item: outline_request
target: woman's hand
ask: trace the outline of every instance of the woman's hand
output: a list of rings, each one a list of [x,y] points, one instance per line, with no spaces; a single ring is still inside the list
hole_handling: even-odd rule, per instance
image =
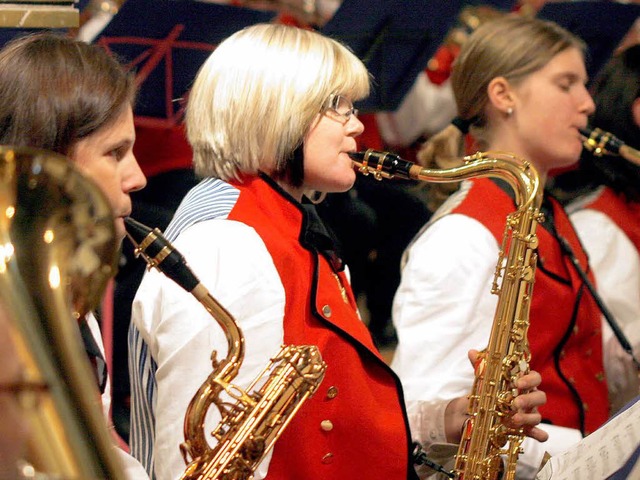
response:
[[[548,434],[537,426],[541,421],[541,416],[537,408],[546,403],[546,394],[536,388],[541,384],[541,377],[538,372],[532,371],[517,380],[516,386],[520,392],[526,392],[519,395],[512,402],[513,413],[506,418],[506,423],[509,427],[518,428],[523,427],[526,435],[542,442],[548,440]],[[445,412],[445,430],[447,441],[454,443],[460,443],[462,429],[465,421],[468,417],[468,400],[465,396],[452,400],[447,406]],[[470,362],[475,366],[478,356],[478,351],[470,350],[469,355]]]

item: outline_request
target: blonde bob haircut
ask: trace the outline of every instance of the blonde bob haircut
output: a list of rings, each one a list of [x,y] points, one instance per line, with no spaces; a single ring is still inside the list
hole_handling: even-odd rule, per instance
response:
[[[193,150],[195,172],[201,176],[241,180],[244,175],[256,176],[260,170],[272,176],[289,179],[294,160],[294,151],[302,145],[305,135],[319,118],[330,94],[339,94],[355,101],[368,95],[370,86],[368,73],[363,63],[342,44],[313,31],[277,24],[257,24],[238,31],[220,44],[201,67],[190,93],[186,113],[186,126],[187,136]]]

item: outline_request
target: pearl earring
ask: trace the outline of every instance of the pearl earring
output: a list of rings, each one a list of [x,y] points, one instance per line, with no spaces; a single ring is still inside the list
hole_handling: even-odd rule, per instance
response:
[[[506,110],[507,116],[511,116],[513,113],[513,109],[512,107],[508,107],[507,112]]]

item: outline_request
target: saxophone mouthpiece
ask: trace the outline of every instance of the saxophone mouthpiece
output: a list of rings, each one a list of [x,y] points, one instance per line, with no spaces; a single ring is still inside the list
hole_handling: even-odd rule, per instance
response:
[[[174,281],[188,292],[191,292],[200,282],[188,267],[185,259],[164,236],[158,228],[153,229],[129,217],[124,218],[128,238],[130,239],[134,246],[134,251],[136,255],[142,256],[149,266],[157,269]]]
[[[598,128],[582,128],[578,130],[584,138],[583,144],[586,150],[592,152],[594,156],[601,157],[604,155],[619,155],[635,165],[640,165],[640,151],[637,150],[627,145],[611,133],[602,130]]]
[[[136,248],[141,244],[152,231],[151,228],[135,220],[130,217],[126,217],[124,220],[127,233],[127,235],[130,239]]]
[[[359,172],[366,176],[372,174],[376,180],[381,180],[384,178],[391,178],[396,177],[404,179],[416,179],[420,168],[414,163],[403,159],[399,156],[393,153],[369,149],[365,151],[349,152],[349,155]]]

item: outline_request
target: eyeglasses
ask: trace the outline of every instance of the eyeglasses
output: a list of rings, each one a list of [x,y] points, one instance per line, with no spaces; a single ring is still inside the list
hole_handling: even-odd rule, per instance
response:
[[[323,112],[330,112],[340,117],[346,121],[350,120],[351,116],[357,117],[358,113],[358,109],[354,108],[352,102],[346,98],[340,95],[331,94],[328,98],[324,108],[323,107]]]

